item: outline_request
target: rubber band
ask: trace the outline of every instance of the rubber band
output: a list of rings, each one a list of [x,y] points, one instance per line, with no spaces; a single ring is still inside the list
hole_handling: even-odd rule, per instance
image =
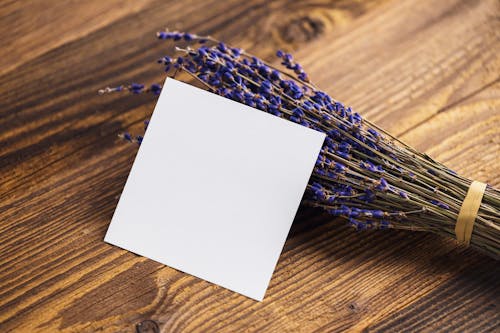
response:
[[[475,221],[487,184],[477,181],[473,181],[470,186],[462,204],[457,220],[455,228],[456,237],[459,242],[467,246],[469,246]]]

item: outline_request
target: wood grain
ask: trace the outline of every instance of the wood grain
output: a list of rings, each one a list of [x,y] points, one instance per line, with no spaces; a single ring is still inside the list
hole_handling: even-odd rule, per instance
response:
[[[473,251],[457,247],[455,243],[429,234],[392,231],[358,233],[316,210],[300,208],[264,301],[260,303],[109,245],[102,241],[135,155],[136,147],[120,143],[117,134],[124,130],[141,132],[143,120],[151,113],[156,100],[151,96],[97,96],[96,91],[104,86],[134,81],[153,82],[163,80],[155,59],[170,51],[171,45],[154,39],[155,31],[167,27],[214,35],[269,60],[277,47],[293,51],[316,83],[323,89],[421,150],[444,162],[462,175],[500,186],[500,4],[496,0],[474,1],[242,1],[148,1],[134,2],[102,1],[52,1],[0,3],[0,34],[3,44],[0,62],[0,330],[18,332],[135,332],[137,323],[150,319],[157,322],[162,332],[318,332],[359,331],[404,332],[421,331],[492,332],[500,330],[500,269],[498,263]]]

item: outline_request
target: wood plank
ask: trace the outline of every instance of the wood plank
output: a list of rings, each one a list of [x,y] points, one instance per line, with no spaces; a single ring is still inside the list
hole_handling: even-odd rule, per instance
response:
[[[123,4],[123,2],[113,0],[104,2],[96,0],[77,2],[73,2],[70,7],[64,2],[51,0],[47,1],[26,1],[23,7],[13,2],[4,4],[0,9],[3,23],[0,27],[0,34],[2,38],[2,44],[5,54],[0,60],[0,75],[8,72],[38,57],[48,50],[53,49],[89,34],[125,16],[139,11],[149,5],[152,1],[131,2]]]
[[[399,135],[464,97],[474,93],[499,79],[500,60],[498,56],[500,49],[500,23],[492,18],[492,13],[498,12],[500,5],[495,1],[442,1],[435,3],[416,6],[411,2],[391,3],[361,18],[351,29],[347,28],[329,36],[297,54],[298,59],[303,59],[303,66],[313,73],[312,78],[320,87],[345,103],[355,106],[356,110],[395,134]]]
[[[494,84],[461,102],[443,111],[438,111],[431,119],[407,132],[402,138],[425,151],[431,156],[435,157],[467,177],[479,179],[492,185],[500,187],[500,133],[499,129],[500,121],[500,80]]]
[[[285,332],[366,331],[493,331],[500,327],[498,265],[492,260],[434,235],[396,231],[358,233],[314,209],[300,209],[263,304],[257,302],[101,242],[137,150],[134,146],[121,144],[115,134],[125,129],[138,132],[155,104],[152,96],[95,96],[98,88],[139,78],[149,83],[162,78],[154,61],[168,46],[154,39],[154,32],[166,24],[172,27],[209,33],[270,59],[276,48],[293,49],[320,87],[423,150],[465,175],[499,185],[499,96],[500,50],[498,22],[492,16],[500,9],[497,1],[446,1],[370,2],[327,1],[173,2],[146,2],[130,4],[115,11],[113,2],[86,2],[42,9],[41,17],[57,13],[57,19],[30,35],[30,19],[40,8],[13,2],[0,8],[3,17],[0,32],[15,53],[3,58],[0,82],[0,327],[4,331],[23,331],[133,332],[136,324],[146,319],[156,320],[165,332],[195,332],[276,331]],[[14,20],[22,22],[17,29],[8,29]],[[74,11],[81,17],[72,21]]]

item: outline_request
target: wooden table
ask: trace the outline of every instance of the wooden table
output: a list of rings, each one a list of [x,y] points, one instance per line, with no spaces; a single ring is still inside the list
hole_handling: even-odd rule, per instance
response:
[[[167,27],[216,36],[272,61],[276,48],[293,51],[313,79],[324,90],[419,149],[444,162],[463,175],[500,186],[500,4],[497,0],[471,1],[236,1],[57,1],[7,1],[0,4],[0,71],[0,331],[135,332],[137,323],[153,319],[163,332],[294,332],[377,331],[385,332],[440,331],[475,332],[500,331],[500,263],[431,234],[395,231],[356,232],[317,210],[301,208],[262,304],[103,242],[103,238],[138,148],[121,142],[116,135],[122,131],[140,132],[155,103],[154,96],[97,95],[98,88],[135,81],[148,82],[162,81],[162,70],[154,61],[165,53],[172,54],[171,43],[156,40],[155,31]],[[138,327],[144,330],[150,321]]]

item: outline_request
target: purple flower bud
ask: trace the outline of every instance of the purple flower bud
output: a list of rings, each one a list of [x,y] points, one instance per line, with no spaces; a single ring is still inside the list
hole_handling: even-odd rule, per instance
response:
[[[152,84],[150,88],[151,92],[152,92],[156,95],[159,95],[161,91],[162,88],[161,85],[157,84]]]
[[[431,203],[437,206],[438,207],[448,210],[449,210],[449,206],[446,204],[437,200],[430,200],[430,204]]]
[[[382,220],[379,224],[379,228],[382,229],[386,229],[390,228],[390,222],[386,221],[387,220]]]
[[[142,92],[144,88],[144,86],[143,84],[133,83],[130,86],[130,91],[136,94],[138,94]]]
[[[223,52],[224,53],[228,52],[227,51],[227,47],[224,43],[220,42],[222,43],[219,43],[217,47],[219,51]]]
[[[165,32],[158,32],[157,35],[158,38],[161,39],[166,39],[167,37],[167,33]]]

